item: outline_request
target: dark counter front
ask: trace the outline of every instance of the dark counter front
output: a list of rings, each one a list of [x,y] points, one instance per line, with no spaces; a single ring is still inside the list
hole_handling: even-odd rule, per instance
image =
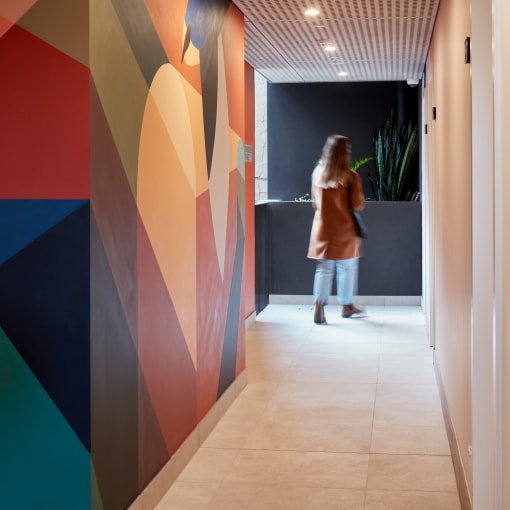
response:
[[[367,202],[366,207],[362,214],[369,230],[369,238],[363,241],[364,255],[360,261],[359,282],[358,295],[363,296],[422,296],[422,215],[420,202]],[[256,290],[257,312],[267,305],[270,295],[311,295],[316,262],[306,257],[313,214],[311,202],[266,202],[256,205]]]

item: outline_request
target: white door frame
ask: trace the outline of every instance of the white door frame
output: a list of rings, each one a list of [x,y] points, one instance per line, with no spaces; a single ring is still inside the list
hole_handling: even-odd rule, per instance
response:
[[[502,510],[501,495],[500,438],[498,431],[500,394],[498,378],[500,372],[498,366],[499,336],[497,327],[499,303],[498,290],[497,246],[498,200],[495,194],[497,177],[496,167],[497,131],[495,124],[495,84],[495,70],[494,7],[501,0],[471,0],[471,15],[472,31],[471,35],[472,107],[472,249],[473,263],[472,276],[473,280],[472,309],[472,371],[473,479],[473,510]]]

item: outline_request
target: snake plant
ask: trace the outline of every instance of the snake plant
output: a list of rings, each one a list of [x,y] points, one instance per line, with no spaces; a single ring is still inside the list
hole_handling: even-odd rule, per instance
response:
[[[410,122],[406,125],[399,125],[391,112],[390,116],[383,127],[375,132],[373,143],[375,176],[368,175],[375,201],[401,201],[416,200],[420,193],[413,192],[412,187],[415,181],[414,168],[414,157],[419,147],[418,127]]]

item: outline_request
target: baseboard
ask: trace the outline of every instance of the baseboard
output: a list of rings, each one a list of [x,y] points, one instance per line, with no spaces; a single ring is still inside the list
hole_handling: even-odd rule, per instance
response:
[[[355,296],[355,304],[366,306],[421,306],[422,302],[422,296]],[[269,304],[286,305],[311,305],[313,302],[313,296],[309,295],[276,295],[269,295]],[[332,301],[335,302],[336,298],[332,298]]]
[[[256,313],[254,310],[245,320],[245,330],[248,330],[256,321]]]
[[[136,499],[128,508],[128,510],[146,510],[155,508],[159,502],[165,495],[216,425],[247,384],[247,374],[245,369],[239,376],[222,395],[203,419],[178,449],[171,458]]]
[[[449,411],[446,396],[443,385],[440,368],[434,352],[434,365],[436,378],[439,391],[445,425],[450,448],[460,501],[462,510],[472,510],[472,502],[460,453],[459,447],[454,428]]]

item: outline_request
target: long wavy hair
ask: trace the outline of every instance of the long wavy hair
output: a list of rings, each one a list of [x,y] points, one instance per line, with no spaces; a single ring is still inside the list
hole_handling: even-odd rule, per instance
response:
[[[351,169],[351,144],[348,138],[342,135],[332,134],[327,139],[323,148],[320,163],[323,168],[320,179],[320,184],[327,186],[342,184],[344,176],[348,175]]]

